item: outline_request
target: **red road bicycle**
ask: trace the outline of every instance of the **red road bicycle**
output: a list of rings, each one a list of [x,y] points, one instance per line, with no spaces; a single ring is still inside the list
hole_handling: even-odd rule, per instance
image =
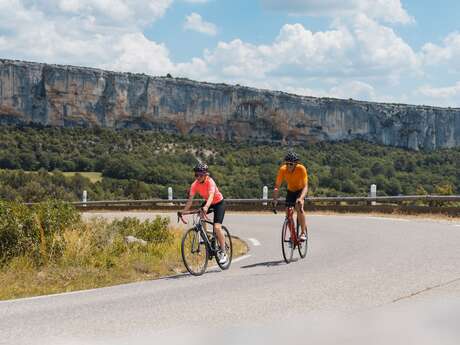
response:
[[[305,258],[308,248],[308,232],[306,228],[306,235],[307,237],[305,241],[300,240],[301,229],[300,225],[297,220],[294,222],[294,206],[286,206],[286,216],[282,228],[281,235],[281,239],[282,251],[284,259],[286,263],[290,263],[293,259],[293,254],[296,247],[301,258]],[[277,212],[275,206],[272,211],[276,214]]]

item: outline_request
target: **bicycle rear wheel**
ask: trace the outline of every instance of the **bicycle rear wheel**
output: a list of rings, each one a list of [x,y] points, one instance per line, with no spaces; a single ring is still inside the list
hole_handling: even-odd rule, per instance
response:
[[[225,226],[222,226],[222,232],[224,233],[225,239],[225,251],[227,255],[227,259],[228,258],[226,262],[222,264],[220,263],[219,262],[217,255],[216,256],[216,261],[219,267],[223,270],[225,270],[229,268],[231,264],[233,251],[232,242],[230,234],[228,230]]]
[[[181,248],[181,252],[183,261],[186,268],[189,273],[196,276],[202,275],[205,271],[207,267],[208,259],[208,251],[200,233],[194,227],[186,231],[182,239]]]
[[[298,250],[301,258],[305,258],[308,250],[308,232],[306,228],[306,239],[305,241],[301,241],[299,240]],[[300,239],[301,231],[301,227],[299,223],[297,222],[296,230],[297,234],[297,238]]]
[[[288,224],[288,220],[286,219],[284,223],[282,228],[281,237],[282,251],[284,259],[286,263],[290,263],[292,261],[294,249],[294,245],[293,241],[291,237],[291,233]]]

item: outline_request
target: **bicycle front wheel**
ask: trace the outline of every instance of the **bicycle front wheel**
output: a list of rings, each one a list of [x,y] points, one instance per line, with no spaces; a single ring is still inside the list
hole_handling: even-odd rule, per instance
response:
[[[221,264],[216,255],[216,261],[219,267],[223,270],[225,270],[229,268],[232,260],[232,256],[233,252],[232,242],[230,234],[228,230],[225,226],[222,226],[222,231],[225,237],[225,251],[227,255],[227,259],[228,258],[226,262]]]
[[[294,245],[293,241],[291,237],[291,233],[289,227],[289,226],[287,218],[284,223],[282,228],[281,237],[282,251],[284,259],[286,263],[290,263],[292,261],[294,249]]]
[[[186,231],[182,239],[181,248],[181,252],[183,261],[186,268],[189,273],[196,276],[202,275],[205,271],[207,267],[208,259],[208,251],[200,233],[194,227]]]
[[[306,239],[305,241],[301,241],[299,240],[298,250],[301,258],[305,258],[307,253],[308,247],[308,232],[306,227]],[[297,221],[297,228],[296,230],[297,234],[297,238],[300,239],[301,231],[301,227],[299,223]]]

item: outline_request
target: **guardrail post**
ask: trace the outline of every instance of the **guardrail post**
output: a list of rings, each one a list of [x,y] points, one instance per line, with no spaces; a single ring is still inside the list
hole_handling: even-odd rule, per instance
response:
[[[375,198],[377,195],[377,188],[376,184],[371,184],[370,189],[370,196],[371,198]],[[372,200],[371,205],[376,205],[376,203],[377,202],[373,201]]]
[[[263,188],[263,194],[262,199],[264,200],[268,200],[268,188],[269,187],[265,186]],[[267,204],[267,202],[264,202],[263,205],[266,206]]]
[[[87,202],[87,192],[85,189],[83,192],[82,198],[82,202],[85,203]],[[84,204],[83,207],[86,207],[86,204]]]
[[[172,187],[168,187],[168,199],[169,201],[173,200],[173,192]]]

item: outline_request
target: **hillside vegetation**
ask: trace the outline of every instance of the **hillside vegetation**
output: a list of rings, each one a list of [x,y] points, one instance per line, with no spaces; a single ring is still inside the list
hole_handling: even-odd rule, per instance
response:
[[[122,130],[77,128],[25,127],[2,126],[0,130],[0,170],[0,198],[9,200],[40,201],[51,197],[66,200],[79,200],[83,190],[87,190],[90,200],[131,198],[142,199],[157,197],[167,198],[167,187],[173,187],[175,198],[185,197],[187,189],[193,179],[192,168],[199,159],[208,163],[212,175],[227,198],[245,198],[260,197],[264,184],[272,188],[278,167],[289,147],[271,144],[232,143],[219,141],[205,137],[182,137],[141,130]],[[427,152],[401,149],[377,145],[361,141],[322,143],[292,147],[300,156],[303,163],[308,167],[311,194],[332,196],[339,195],[367,195],[371,183],[378,184],[378,195],[419,194],[433,193],[442,194],[460,193],[460,148],[446,149]],[[101,172],[103,177],[91,180],[78,173],[65,175],[61,172]]]

